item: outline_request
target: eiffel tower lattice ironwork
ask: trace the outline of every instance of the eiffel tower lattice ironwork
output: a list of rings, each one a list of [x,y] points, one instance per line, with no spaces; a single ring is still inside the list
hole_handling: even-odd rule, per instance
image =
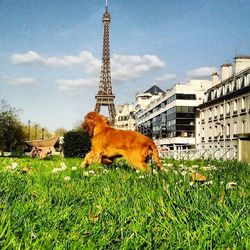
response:
[[[103,40],[103,48],[102,61],[101,72],[99,90],[96,96],[95,95],[96,101],[95,111],[99,113],[101,109],[101,106],[108,106],[109,116],[112,123],[114,126],[116,113],[114,102],[115,95],[113,95],[112,90],[111,78],[110,63],[110,53],[109,34],[109,30],[111,18],[109,12],[108,14],[107,0],[106,3],[106,10],[104,14],[102,19],[104,27]]]

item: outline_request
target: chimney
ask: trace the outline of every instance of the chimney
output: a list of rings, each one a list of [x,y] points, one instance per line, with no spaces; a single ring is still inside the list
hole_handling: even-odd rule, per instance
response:
[[[217,72],[214,72],[212,75],[212,87],[218,84],[219,84],[220,81],[219,76]]]
[[[250,67],[250,56],[238,56],[234,58],[235,60],[235,74],[236,74],[245,69],[249,67]]]
[[[232,75],[232,64],[223,64],[221,67],[221,80],[222,82],[231,77]]]

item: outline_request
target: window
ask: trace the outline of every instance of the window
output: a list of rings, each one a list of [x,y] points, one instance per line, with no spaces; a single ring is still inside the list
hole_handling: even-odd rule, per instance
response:
[[[237,133],[237,122],[234,122],[233,131],[233,135],[236,135]]]
[[[201,111],[201,119],[204,120],[204,111]]]
[[[244,125],[246,125],[245,121],[242,121],[241,131],[243,134],[246,133],[246,126]]]
[[[217,117],[218,113],[217,107],[218,106],[214,107],[214,116]]]
[[[220,114],[224,115],[223,114],[224,112],[223,108],[223,105],[221,103],[220,108]]]
[[[230,124],[227,124],[226,129],[226,134],[227,136],[230,135]]]
[[[230,105],[229,101],[226,105],[226,112],[227,114],[230,113]]]
[[[250,85],[250,74],[248,74],[247,77],[247,85]]]
[[[204,133],[205,135],[204,130],[204,126],[201,131],[201,136],[203,141],[204,139]]]
[[[212,112],[210,107],[209,112],[209,118],[213,117],[212,116]]]
[[[241,100],[241,109],[245,109],[245,97],[242,97]]]
[[[196,98],[195,94],[178,94],[177,92],[176,97],[176,99],[189,100],[196,100]]]
[[[233,111],[237,111],[237,100],[234,100],[233,105]]]
[[[223,135],[224,131],[223,133],[223,126],[221,124],[219,127],[219,134],[222,135]]]
[[[217,136],[219,134],[219,130],[217,124],[215,127],[215,135]]]

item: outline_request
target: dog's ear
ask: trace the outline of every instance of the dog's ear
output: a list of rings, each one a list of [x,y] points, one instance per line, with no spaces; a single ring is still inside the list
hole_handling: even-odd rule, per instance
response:
[[[95,123],[92,121],[91,121],[86,124],[86,128],[85,128],[89,136],[92,138],[94,133]]]
[[[86,116],[82,124],[82,128],[84,128],[90,137],[93,137],[95,125],[95,121],[94,121],[93,117],[90,116]]]

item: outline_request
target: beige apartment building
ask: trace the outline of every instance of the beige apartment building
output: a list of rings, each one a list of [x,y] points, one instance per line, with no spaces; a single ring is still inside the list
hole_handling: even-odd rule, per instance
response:
[[[234,65],[230,64],[223,64],[221,67],[221,80],[216,72],[212,76],[212,80],[213,86],[205,92],[205,96],[204,103],[199,106],[199,114],[197,115],[196,126],[196,145],[197,149],[216,149],[224,154],[222,159],[229,158],[231,159],[237,156],[239,160],[250,160],[250,145],[249,141],[250,131],[250,56],[238,56],[234,58]]]
[[[126,130],[135,130],[135,108],[134,104],[123,104],[125,105],[120,105],[116,106],[116,110],[117,112],[115,120],[115,127],[119,129]]]

